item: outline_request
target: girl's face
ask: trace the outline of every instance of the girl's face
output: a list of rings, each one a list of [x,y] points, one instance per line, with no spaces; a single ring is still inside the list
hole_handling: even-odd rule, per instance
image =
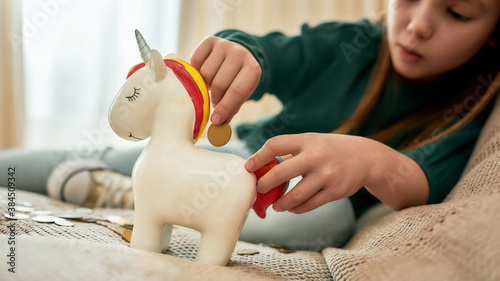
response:
[[[493,32],[500,19],[500,0],[390,0],[387,20],[388,40],[391,58],[396,71],[405,78],[419,80],[432,80],[447,72],[460,66],[469,60],[485,45],[493,42]]]

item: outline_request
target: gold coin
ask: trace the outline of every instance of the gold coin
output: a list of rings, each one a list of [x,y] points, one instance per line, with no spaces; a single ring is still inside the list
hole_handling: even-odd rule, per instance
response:
[[[121,235],[123,239],[124,239],[129,242],[131,241],[132,231],[132,230],[124,228],[124,227],[118,225],[112,224],[111,224],[107,226],[108,228]]]
[[[291,253],[295,253],[295,252],[294,250],[284,249],[286,248],[284,248],[278,249],[279,252],[287,254]]]
[[[278,245],[274,244],[273,244],[268,245],[272,248],[276,249],[279,252],[288,254],[291,253],[295,253],[296,251],[288,249]]]
[[[121,233],[122,238],[126,240],[127,242],[131,242],[132,230],[126,229],[124,229]]]
[[[273,244],[268,245],[272,248],[279,249],[283,248],[282,247],[278,245],[274,244]]]
[[[222,123],[224,124],[217,125],[211,124],[209,128],[208,129],[207,135],[209,142],[213,145],[217,147],[223,146],[224,145],[230,140],[232,132],[230,125],[227,123]]]

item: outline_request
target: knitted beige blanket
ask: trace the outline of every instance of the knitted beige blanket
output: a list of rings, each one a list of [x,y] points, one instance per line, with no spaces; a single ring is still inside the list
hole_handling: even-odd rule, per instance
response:
[[[332,280],[331,274],[321,253],[302,251],[291,253],[283,253],[271,247],[242,242],[238,242],[228,267],[201,264],[194,262],[199,244],[200,234],[193,230],[174,225],[170,248],[162,254],[131,249],[128,242],[119,235],[105,226],[94,223],[72,221],[75,226],[67,227],[54,224],[37,222],[30,219],[22,220],[8,220],[3,215],[7,210],[6,204],[0,204],[0,280],[52,281],[65,280],[102,280],[108,281],[137,280],[281,280]],[[18,190],[15,199],[31,202],[36,210],[50,211],[55,214],[69,213],[78,207],[37,194]],[[94,209],[91,217],[104,218],[118,215],[131,221],[134,211],[117,209]],[[7,263],[13,246],[15,273],[8,271],[11,266]],[[7,196],[7,189],[2,187],[0,191],[0,197],[5,200]],[[238,253],[247,251],[258,252],[252,255],[239,255]],[[9,227],[12,223],[16,224],[12,233]],[[16,244],[9,244],[13,239]]]
[[[500,280],[500,100],[498,100],[494,111],[487,122],[461,180],[442,204],[415,207],[391,213],[370,226],[363,229],[342,249],[329,248],[320,253],[309,252],[283,253],[267,246],[238,242],[228,267],[198,264],[192,261],[196,255],[199,237],[197,232],[181,227],[174,228],[170,250],[160,254],[131,249],[126,241],[110,229],[93,223],[76,222],[72,228],[27,220],[8,221],[2,214],[8,210],[5,204],[0,205],[0,280],[209,280],[425,280]],[[32,202],[36,209],[57,212],[70,210],[77,207],[36,194],[18,190],[15,198]],[[96,209],[93,214],[102,216],[117,215],[130,218],[134,213],[128,210],[106,209]],[[15,255],[15,273],[9,271],[9,256],[13,251]],[[254,255],[237,255],[238,250],[248,250],[259,251]],[[0,188],[0,197],[7,198],[7,188]],[[9,227],[14,221],[16,226],[13,231]],[[13,236],[16,245],[9,244]]]

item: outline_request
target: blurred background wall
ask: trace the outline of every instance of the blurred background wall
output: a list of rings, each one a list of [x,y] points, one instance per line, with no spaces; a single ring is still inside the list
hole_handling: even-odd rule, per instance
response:
[[[163,53],[177,53],[183,60],[188,60],[192,51],[203,38],[225,28],[237,28],[251,33],[260,34],[278,30],[288,34],[297,34],[302,23],[313,25],[326,21],[338,20],[349,21],[364,17],[372,18],[380,15],[386,5],[386,0],[139,0],[0,0],[0,149],[19,146],[38,149],[61,149],[86,151],[105,146],[129,146],[133,144],[119,138],[111,132],[107,123],[107,110],[112,100],[124,81],[129,68],[140,61],[133,32],[136,28],[140,30],[150,45]],[[272,114],[280,110],[280,103],[269,95],[260,101],[246,103],[232,123],[253,120],[262,114]]]

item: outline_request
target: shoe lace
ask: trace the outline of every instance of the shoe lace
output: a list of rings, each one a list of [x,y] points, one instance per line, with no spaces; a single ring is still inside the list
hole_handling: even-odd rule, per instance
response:
[[[97,171],[92,171],[92,177],[94,194],[88,198],[90,198],[85,205],[91,205],[94,207],[117,208],[133,209],[134,206],[133,201],[133,194],[131,178],[113,171],[107,170],[101,170]]]

